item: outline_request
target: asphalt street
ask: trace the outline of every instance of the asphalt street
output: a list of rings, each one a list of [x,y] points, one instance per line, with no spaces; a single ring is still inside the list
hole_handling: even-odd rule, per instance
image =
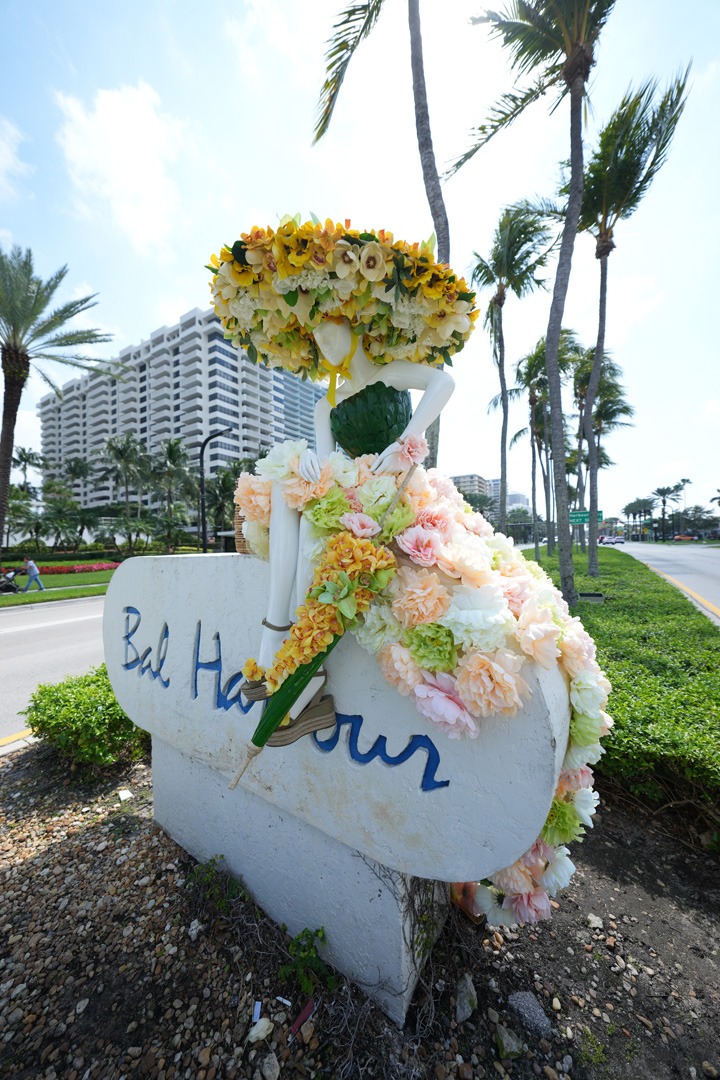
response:
[[[680,588],[716,623],[720,626],[720,547],[707,547],[697,543],[668,541],[667,543],[626,543],[621,548],[664,576]]]
[[[31,695],[37,684],[59,682],[68,675],[82,674],[103,662],[102,620],[104,597],[92,597],[0,609],[0,739],[28,728],[27,719],[19,713],[27,707]]]

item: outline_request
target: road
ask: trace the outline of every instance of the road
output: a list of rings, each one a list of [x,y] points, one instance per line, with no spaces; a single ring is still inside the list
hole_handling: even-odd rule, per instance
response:
[[[678,586],[715,622],[720,626],[720,547],[709,547],[688,542],[648,543],[627,543],[620,548],[659,572]]]
[[[102,620],[104,597],[92,597],[0,609],[0,739],[28,728],[27,719],[19,714],[28,704],[31,695],[37,684],[58,682],[68,675],[82,674],[103,661]]]

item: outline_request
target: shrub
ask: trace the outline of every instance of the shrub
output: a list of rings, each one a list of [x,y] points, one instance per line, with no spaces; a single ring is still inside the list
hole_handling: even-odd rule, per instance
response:
[[[68,678],[57,684],[44,684],[37,687],[25,712],[33,734],[45,740],[63,756],[79,764],[105,766],[114,764],[122,758],[139,758],[145,753],[149,737],[130,720],[120,707],[111,688],[104,664],[84,675]]]

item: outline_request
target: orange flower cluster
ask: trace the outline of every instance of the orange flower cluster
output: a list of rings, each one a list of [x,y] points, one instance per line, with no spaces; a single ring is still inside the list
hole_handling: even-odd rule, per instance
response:
[[[334,604],[323,602],[310,597],[297,609],[296,618],[289,635],[276,655],[273,666],[266,673],[268,689],[272,694],[301,666],[309,662],[332,643],[334,636],[344,634],[344,624]],[[321,586],[330,581],[337,582],[339,573],[343,570],[354,583],[363,575],[369,576],[380,570],[395,569],[395,557],[388,549],[374,545],[370,539],[354,537],[350,532],[341,532],[329,538],[322,558],[315,570],[312,587]],[[376,593],[359,583],[354,591],[358,613],[365,613],[369,608]]]

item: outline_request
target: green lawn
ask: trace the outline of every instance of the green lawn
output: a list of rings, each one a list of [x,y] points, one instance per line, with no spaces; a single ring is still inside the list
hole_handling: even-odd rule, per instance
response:
[[[579,591],[601,591],[606,597],[604,604],[581,602],[572,613],[578,615],[597,644],[599,661],[614,686],[608,708],[616,726],[603,743],[607,752],[596,767],[635,793],[657,802],[686,800],[717,807],[720,794],[720,629],[674,586],[621,550],[599,548],[600,579],[585,576],[586,558],[575,555],[576,585]],[[558,562],[544,555],[540,562],[557,582]]]
[[[104,595],[114,570],[73,574],[51,575],[40,575],[46,590],[41,592],[34,586],[28,593],[8,594],[0,594],[0,607],[18,606],[87,596]],[[22,589],[27,580],[24,575],[16,579]]]

